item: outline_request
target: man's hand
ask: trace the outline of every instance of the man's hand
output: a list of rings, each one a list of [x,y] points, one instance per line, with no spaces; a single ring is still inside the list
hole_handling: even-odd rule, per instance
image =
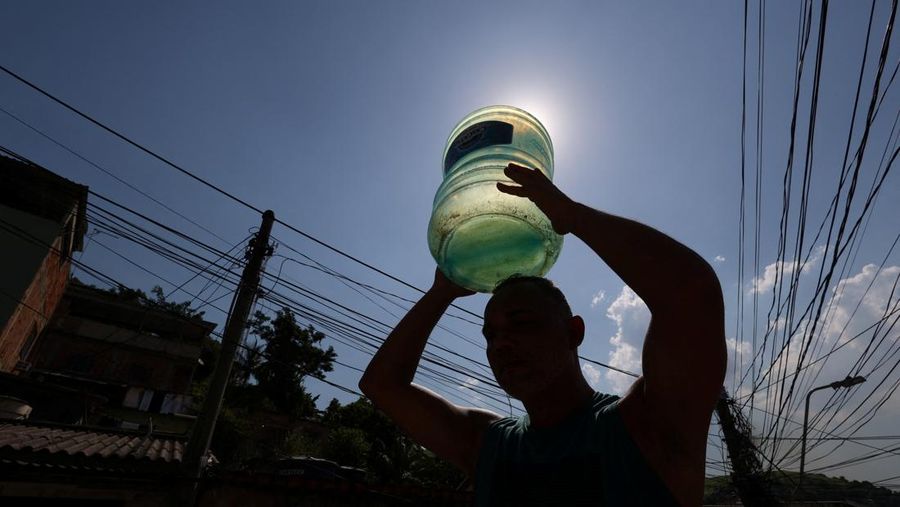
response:
[[[561,191],[540,171],[536,169],[531,169],[510,163],[504,170],[504,174],[521,186],[514,186],[501,183],[497,183],[497,189],[503,193],[528,198],[549,218],[556,232],[563,235],[572,232],[575,225],[576,203]]]
[[[429,292],[433,292],[442,295],[451,300],[460,297],[470,296],[476,293],[475,292],[462,287],[449,280],[439,268],[435,269],[434,281]]]

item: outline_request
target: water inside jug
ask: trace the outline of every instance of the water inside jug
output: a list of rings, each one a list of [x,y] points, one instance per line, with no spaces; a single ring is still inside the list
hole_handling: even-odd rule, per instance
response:
[[[554,231],[548,218],[528,199],[501,193],[496,187],[497,182],[515,184],[502,173],[508,164],[512,163],[540,170],[549,178],[553,179],[553,149],[549,134],[537,119],[525,111],[509,106],[491,106],[469,113],[451,132],[444,151],[443,160],[444,179],[436,194],[428,232],[428,240],[430,251],[445,275],[458,285],[480,292],[490,292],[503,280],[513,275],[544,276],[559,256],[563,239]]]

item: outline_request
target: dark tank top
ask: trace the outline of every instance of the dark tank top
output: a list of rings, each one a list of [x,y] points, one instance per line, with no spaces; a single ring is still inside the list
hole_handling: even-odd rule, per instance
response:
[[[492,423],[485,434],[476,470],[475,493],[475,506],[678,506],[677,502],[657,474],[651,468],[629,434],[620,415],[617,396],[594,393],[592,400],[558,425],[547,428],[533,428],[527,415],[517,418],[503,418]]]

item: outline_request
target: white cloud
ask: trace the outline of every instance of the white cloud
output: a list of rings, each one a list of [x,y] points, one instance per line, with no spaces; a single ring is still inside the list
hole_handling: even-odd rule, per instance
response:
[[[838,281],[824,305],[829,311],[820,317],[804,359],[805,376],[797,381],[804,389],[841,379],[852,373],[851,369],[870,342],[876,328],[868,329],[896,306],[900,297],[900,286],[891,294],[895,281],[900,273],[900,266],[890,266],[879,271],[877,266],[870,264],[863,267],[860,272]],[[789,374],[794,371],[801,355],[804,343],[812,329],[810,317],[792,325],[793,334],[789,346],[769,369],[769,352],[763,354],[765,365],[763,371],[770,369],[772,373],[762,384],[767,385],[779,379],[785,372]],[[863,375],[870,370],[893,344],[889,338],[880,343],[876,341],[868,352],[872,357],[862,371]],[[767,350],[771,350],[772,339],[776,343],[778,352],[786,323],[781,317],[774,325],[775,330],[770,333]],[[889,424],[884,419],[891,410],[889,401],[867,427],[867,429]],[[757,399],[779,399],[781,395],[780,381],[766,391],[757,394]],[[859,388],[868,394],[887,371],[882,367],[868,382]],[[829,396],[817,397],[813,396],[811,410],[820,410]],[[802,403],[794,402],[798,410],[788,416],[802,417]],[[784,388],[786,394],[793,377],[787,376]],[[883,385],[873,399],[878,399],[887,387]],[[863,396],[859,396],[850,404],[861,403]],[[886,329],[879,331],[879,337],[884,336]],[[851,339],[852,343],[837,350]],[[870,407],[873,402],[868,401],[865,407]],[[745,360],[744,367],[750,367]],[[828,355],[827,360],[819,360]],[[804,396],[795,392],[794,396]]]
[[[620,294],[610,305],[607,310],[607,317],[613,320],[617,327],[617,332],[609,341],[613,348],[609,355],[609,364],[624,370],[639,373],[641,369],[641,352],[644,339],[650,319],[650,312],[643,300],[635,294],[631,288],[624,286]],[[623,394],[634,381],[633,377],[612,370],[606,371],[606,377],[612,391],[617,394]]]
[[[789,347],[774,364],[772,371],[794,371],[803,352],[804,340],[810,340],[804,359],[804,365],[808,370],[808,374],[828,382],[845,377],[871,340],[876,329],[871,327],[884,316],[886,311],[896,307],[900,294],[898,290],[890,297],[894,282],[900,274],[900,266],[891,266],[879,271],[877,266],[870,264],[863,267],[859,273],[840,280],[832,290],[831,298],[822,304],[827,311],[820,316],[812,339],[807,335],[813,331],[810,317],[792,325],[792,329],[784,330],[786,322],[783,317],[776,321],[770,338],[783,336],[784,331],[793,332]],[[874,358],[879,357],[878,346],[883,353],[890,345],[889,341],[884,341],[868,353]],[[878,360],[869,360],[867,368],[873,367]],[[882,329],[878,336],[883,336],[886,329]],[[818,361],[827,355],[827,360]]]
[[[731,382],[734,377],[735,371],[742,373],[745,367],[750,366],[752,359],[751,352],[752,344],[745,340],[739,342],[736,338],[730,337],[726,338],[727,362],[726,381]]]
[[[615,348],[610,354],[610,365],[628,371],[635,372],[640,370],[641,366],[641,357],[637,347],[622,341],[620,338],[614,337],[609,341]],[[607,379],[611,382],[613,390],[615,394],[623,394],[630,386],[634,381],[633,377],[614,370],[607,371]]]
[[[719,263],[721,263],[725,261],[726,259],[724,256],[718,255],[714,258],[714,262]]]
[[[750,294],[763,292],[771,289],[774,285],[779,272],[782,280],[787,282],[794,274],[799,267],[801,275],[810,273],[822,256],[825,249],[824,245],[815,248],[807,262],[802,264],[801,261],[778,261],[768,265],[764,268],[762,277],[754,277],[748,290]]]
[[[900,275],[900,266],[890,266],[879,271],[876,265],[868,264],[856,275],[840,280],[832,292],[831,312],[823,323],[826,342],[833,343],[838,340],[843,343],[866,331],[866,329],[877,321],[896,304],[897,299],[900,295],[900,290],[894,289],[893,299],[889,300],[895,279]],[[865,342],[864,337],[860,336],[849,347],[854,348]]]
[[[887,313],[899,308],[900,286],[893,285],[900,275],[900,266],[887,266],[879,272],[878,265],[869,264],[833,283],[825,297],[823,311],[815,328],[815,335],[804,359],[805,375],[798,378],[784,416],[794,421],[786,423],[782,437],[799,437],[801,433],[805,396],[813,387],[825,385],[857,372],[852,368],[868,345],[873,344],[867,353],[871,358],[859,373],[868,376],[868,381],[850,391],[833,392],[830,388],[812,396],[810,407],[810,435],[817,436],[821,430],[845,434],[866,420],[860,417],[874,407],[889,392],[897,371],[883,385],[878,386],[896,360],[896,356],[886,361],[882,367],[871,373],[877,362],[887,360],[889,351],[896,347],[896,329],[885,334],[892,321],[879,331],[878,338],[885,337],[884,341],[871,342],[875,328],[868,329]],[[799,293],[798,309],[790,328],[784,316],[769,324],[770,331],[765,352],[756,363],[756,370],[769,368],[771,346],[775,343],[775,354],[781,349],[784,331],[794,331],[789,346],[771,368],[771,374],[762,382],[762,386],[773,385],[756,393],[752,416],[755,431],[763,432],[763,417],[771,425],[771,417],[763,414],[763,410],[778,412],[794,379],[792,375],[801,354],[806,333],[811,332],[816,309],[803,321],[799,315],[813,296],[811,287]],[[819,467],[854,458],[872,449],[864,447],[865,442],[847,442],[839,443],[824,442],[813,444],[807,453],[807,466]],[[896,422],[900,417],[900,392],[893,395],[857,433],[872,435],[890,434],[896,430]],[[885,477],[884,469],[896,469],[900,464],[900,457],[846,469],[847,477],[859,480]],[[746,345],[728,338],[729,362],[735,350],[744,351],[744,369],[749,368]],[[824,410],[832,396],[849,396],[846,405],[835,414],[836,403]],[[744,401],[751,391],[748,381],[734,395]],[[757,343],[758,348],[766,329],[761,325]],[[860,403],[864,403],[859,411],[843,422]],[[791,459],[797,460],[800,451],[793,447]],[[787,467],[796,467],[799,462],[788,460]],[[791,447],[783,446],[778,452],[787,452]],[[764,445],[770,451],[772,441]],[[851,343],[837,350],[851,339]],[[780,381],[783,377],[785,381],[783,388]],[[875,390],[874,396],[864,401]]]
[[[731,352],[736,352],[739,354],[750,354],[751,344],[745,340],[738,342],[736,338],[730,337],[732,338],[726,338],[726,345],[727,349]]]
[[[605,291],[601,290],[592,296],[591,308],[594,308],[604,301],[605,301],[606,297]]]
[[[732,393],[732,397],[736,399],[743,399],[750,396],[752,392],[752,388],[750,386],[748,382],[743,385],[737,389],[736,393]]]
[[[593,365],[586,363],[582,363],[581,369],[589,384],[592,388],[596,389],[600,389],[601,372],[598,368]]]

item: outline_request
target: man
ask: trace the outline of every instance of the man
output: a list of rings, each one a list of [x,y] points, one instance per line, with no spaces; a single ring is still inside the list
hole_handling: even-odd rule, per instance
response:
[[[707,431],[725,374],[724,312],[720,284],[710,265],[694,252],[651,227],[589,208],[570,199],[538,171],[510,164],[504,172],[516,185],[497,184],[499,191],[531,200],[547,215],[557,233],[577,235],[646,302],[652,316],[642,353],[643,373],[622,398],[596,393],[583,378],[576,352],[584,337],[584,320],[572,314],[562,294],[544,279],[512,279],[500,285],[485,309],[484,333],[488,360],[501,388],[524,404],[527,415],[520,419],[504,418],[485,410],[459,407],[411,382],[429,335],[445,310],[458,297],[472,294],[448,281],[438,270],[433,285],[395,328],[371,362],[359,384],[363,392],[416,441],[465,471],[475,482],[477,505],[701,505],[703,490]]]

